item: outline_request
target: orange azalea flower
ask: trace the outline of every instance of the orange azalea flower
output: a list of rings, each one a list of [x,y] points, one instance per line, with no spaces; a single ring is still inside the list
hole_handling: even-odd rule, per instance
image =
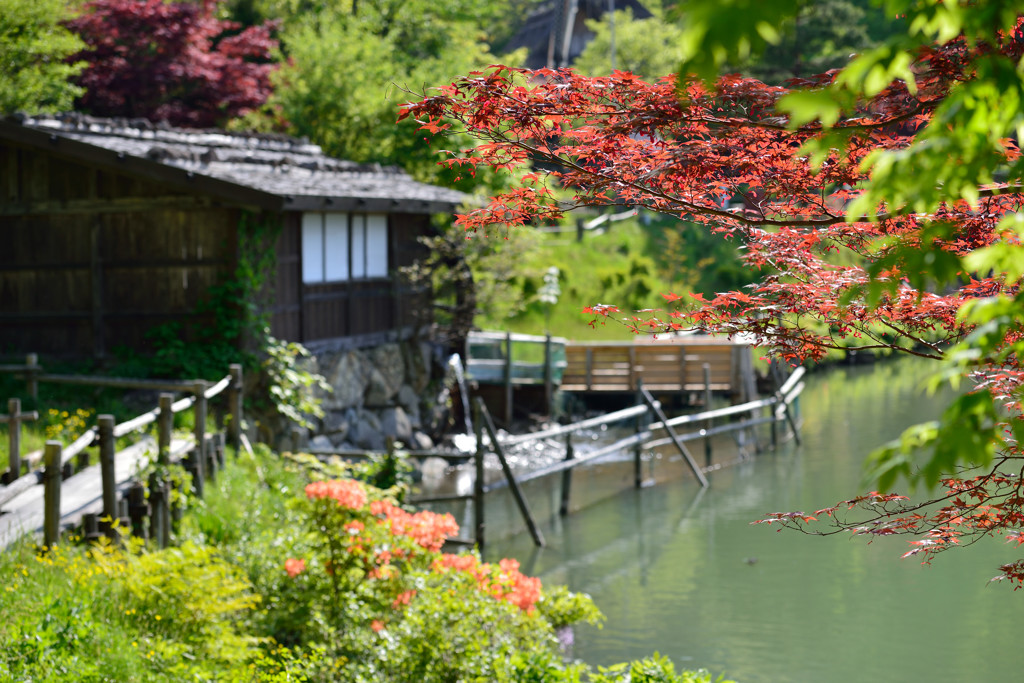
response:
[[[384,629],[384,623],[380,620],[375,619],[371,623],[371,629],[378,632]]]
[[[354,480],[332,480],[312,482],[305,487],[306,496],[312,500],[324,498],[330,498],[336,500],[340,506],[355,510],[366,506],[368,499],[365,488],[361,483]]]
[[[288,558],[285,563],[285,569],[290,578],[295,578],[306,569],[306,561],[303,559]]]
[[[423,511],[411,514],[400,508],[384,501],[375,501],[370,504],[370,510],[372,514],[384,517],[390,525],[391,531],[394,535],[411,537],[418,545],[428,550],[436,552],[442,547],[445,539],[458,533],[459,528],[452,515],[447,513],[442,515],[428,511]]]
[[[392,603],[392,609],[399,609],[403,605],[408,605],[413,597],[416,595],[416,590],[408,590],[398,595]]]
[[[536,603],[540,599],[542,585],[540,579],[526,576],[519,572],[519,561],[509,558],[500,560],[497,567],[488,563],[481,563],[475,555],[464,555],[442,554],[433,562],[432,569],[436,571],[454,570],[464,572],[475,578],[478,590],[500,600],[504,600],[527,612],[532,612]]]

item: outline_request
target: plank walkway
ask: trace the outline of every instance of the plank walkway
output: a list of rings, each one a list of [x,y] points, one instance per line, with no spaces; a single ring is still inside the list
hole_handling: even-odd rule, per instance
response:
[[[82,516],[89,513],[102,514],[102,484],[99,464],[95,464],[80,471],[62,482],[61,493],[61,528],[80,526]],[[44,488],[41,484],[32,487],[6,503],[0,510],[0,549],[4,548],[26,534],[41,534],[43,529],[44,509]],[[157,447],[156,439],[147,437],[117,453],[115,470],[119,500],[123,496],[138,472],[147,465],[151,456],[155,455]],[[173,440],[170,451],[172,459],[192,448],[192,439]]]

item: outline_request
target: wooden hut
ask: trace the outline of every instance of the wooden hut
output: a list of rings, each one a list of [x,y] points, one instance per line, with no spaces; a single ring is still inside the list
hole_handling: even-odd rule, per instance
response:
[[[57,355],[102,357],[118,346],[151,352],[148,332],[161,323],[180,321],[185,334],[210,321],[201,319],[199,305],[215,285],[231,282],[241,262],[272,251],[265,290],[237,307],[256,305],[271,313],[273,335],[314,348],[364,346],[404,336],[417,323],[431,293],[405,291],[396,271],[414,262],[421,248],[416,237],[430,233],[430,214],[452,212],[466,197],[458,192],[416,182],[400,170],[327,158],[318,146],[286,136],[178,129],[141,120],[112,120],[65,114],[58,117],[8,117],[0,123],[0,354],[35,352]]]

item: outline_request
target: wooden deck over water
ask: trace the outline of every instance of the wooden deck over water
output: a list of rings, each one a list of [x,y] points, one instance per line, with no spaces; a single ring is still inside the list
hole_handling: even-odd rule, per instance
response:
[[[495,415],[504,417],[506,424],[511,421],[513,405],[520,411],[543,412],[551,410],[554,392],[560,391],[582,396],[635,394],[642,387],[661,396],[674,395],[684,404],[691,402],[693,394],[708,392],[727,395],[733,404],[757,398],[751,346],[747,342],[704,336],[670,337],[620,342],[576,343],[560,338],[489,332],[471,333],[467,346],[466,363],[467,376],[476,385],[475,394],[483,396]]]
[[[662,392],[701,391],[705,389],[704,365],[708,364],[710,372],[710,389],[715,392],[728,393],[739,393],[744,385],[744,374],[752,371],[749,345],[719,339],[691,337],[664,341],[586,344],[570,344],[565,347],[566,366],[561,379],[560,390],[574,392],[637,392],[641,385],[651,391]]]

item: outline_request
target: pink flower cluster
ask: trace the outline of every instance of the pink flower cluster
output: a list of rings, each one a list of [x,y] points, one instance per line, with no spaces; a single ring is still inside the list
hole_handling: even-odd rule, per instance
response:
[[[319,481],[308,484],[305,488],[306,496],[312,500],[327,498],[335,499],[340,506],[355,510],[362,509],[367,503],[368,499],[365,487],[358,481],[347,479],[343,480]]]
[[[450,514],[439,514],[428,511],[409,513],[401,508],[384,501],[373,501],[370,505],[370,513],[388,520],[393,535],[411,537],[417,544],[426,549],[435,552],[440,550],[446,538],[456,535],[459,529],[458,525]]]
[[[433,570],[438,571],[454,570],[467,573],[476,578],[479,589],[491,595],[497,599],[506,601],[527,612],[532,612],[536,603],[541,597],[541,582],[539,578],[525,576],[519,570],[520,565],[517,560],[509,558],[501,559],[497,566],[487,563],[481,563],[477,556],[465,554],[459,555],[443,554],[433,563]]]

